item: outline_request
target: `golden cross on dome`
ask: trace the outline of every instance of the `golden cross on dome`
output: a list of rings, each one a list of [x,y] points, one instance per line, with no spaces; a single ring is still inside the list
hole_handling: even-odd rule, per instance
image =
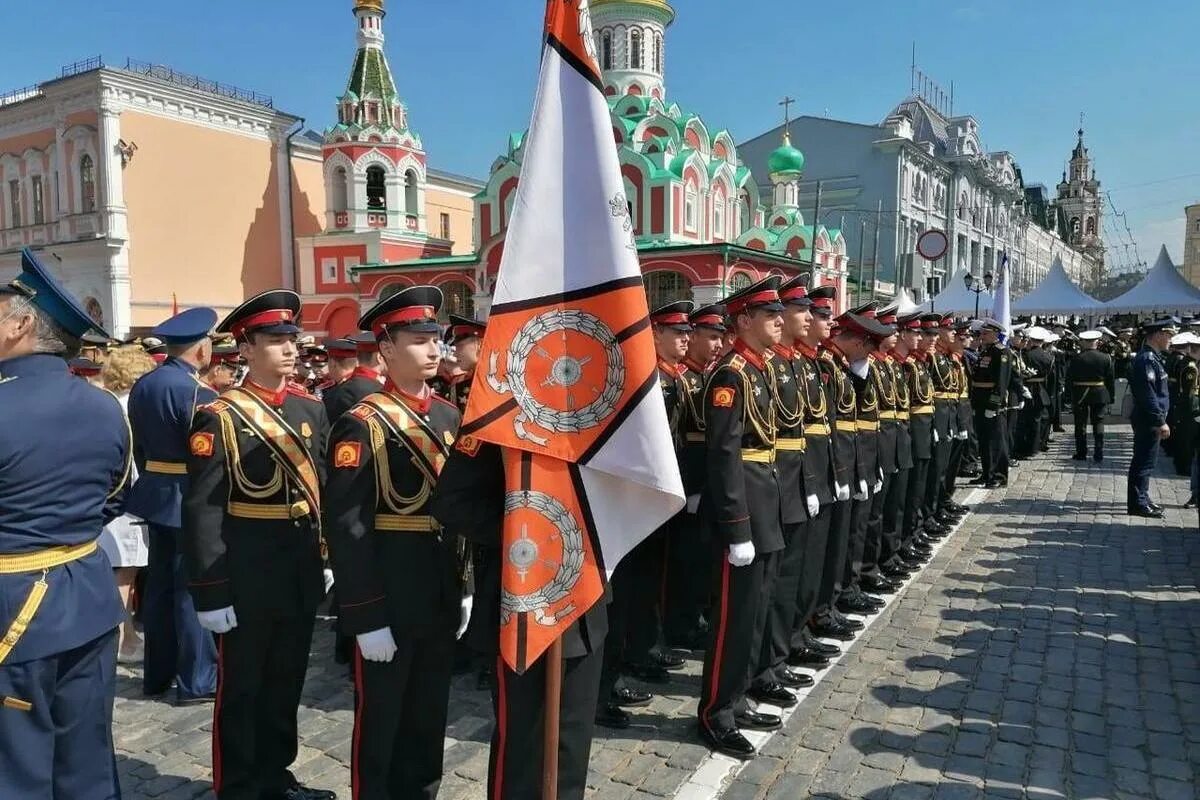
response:
[[[784,107],[785,125],[785,133],[790,133],[790,106],[796,102],[793,98],[787,96],[778,104]]]

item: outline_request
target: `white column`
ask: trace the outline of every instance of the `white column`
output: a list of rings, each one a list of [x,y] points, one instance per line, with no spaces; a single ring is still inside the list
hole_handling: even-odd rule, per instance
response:
[[[387,213],[387,228],[393,230],[407,230],[406,214],[410,211],[405,207],[404,176],[393,171],[385,176],[385,193]]]
[[[368,228],[367,217],[367,185],[365,172],[355,171],[350,179],[351,189],[349,195],[350,207],[349,211],[350,225],[351,230],[364,230]]]
[[[122,166],[118,143],[121,137],[119,111],[113,106],[110,97],[103,97],[100,106],[99,155],[100,207],[104,221],[103,228],[109,239],[124,241],[128,239],[127,210],[124,202]]]
[[[57,178],[53,189],[54,207],[52,219],[56,220],[69,214],[70,210],[66,208],[65,199],[67,195],[66,189],[71,179],[65,155],[65,134],[66,126],[61,114],[56,110],[57,123],[55,129],[55,155],[53,168]],[[67,231],[60,226],[59,237],[64,238]]]

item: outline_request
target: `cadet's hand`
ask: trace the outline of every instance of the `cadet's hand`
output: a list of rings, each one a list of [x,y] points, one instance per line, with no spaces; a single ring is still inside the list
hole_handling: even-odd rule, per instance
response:
[[[881,491],[883,487],[883,480],[877,480],[873,487],[873,492],[877,493]]]
[[[363,658],[369,661],[378,662],[390,662],[397,651],[397,647],[394,641],[390,628],[385,627],[372,631],[356,635],[356,640]]]
[[[1032,396],[1031,391],[1026,387],[1022,387],[1022,395],[1024,399],[1031,400]]]
[[[335,582],[333,571],[330,569],[323,569],[324,592],[327,595],[333,587]]]
[[[238,623],[233,606],[223,608],[211,611],[197,611],[198,621],[203,628],[215,634],[225,634],[237,627]]]
[[[752,542],[729,544],[728,553],[728,560],[731,565],[737,567],[747,566],[753,562],[755,555],[755,549]]]
[[[868,497],[868,487],[865,480],[858,480],[857,487],[855,494],[853,495],[853,499],[857,501],[865,501]]]
[[[1168,424],[1164,424],[1159,427],[1159,435],[1161,439],[1169,439],[1171,435],[1171,430]]]
[[[814,518],[819,515],[820,504],[818,497],[815,495],[807,495],[806,500],[806,504],[808,513],[811,518]]]
[[[991,419],[997,417],[997,411],[989,409],[984,411],[984,418]]]
[[[936,428],[934,428],[933,433],[933,441],[936,445],[940,440],[940,436]]]
[[[456,639],[461,639],[468,628],[473,607],[473,596],[467,595],[462,598],[460,605],[461,612],[460,619],[460,624],[456,634]]]

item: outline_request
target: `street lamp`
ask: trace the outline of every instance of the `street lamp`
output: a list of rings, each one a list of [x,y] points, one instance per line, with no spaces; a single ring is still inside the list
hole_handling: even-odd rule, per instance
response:
[[[978,280],[972,273],[968,272],[964,273],[964,282],[967,290],[975,294],[975,318],[978,319],[980,294],[985,291],[990,291],[993,284],[993,274],[989,271],[984,274],[982,284]]]

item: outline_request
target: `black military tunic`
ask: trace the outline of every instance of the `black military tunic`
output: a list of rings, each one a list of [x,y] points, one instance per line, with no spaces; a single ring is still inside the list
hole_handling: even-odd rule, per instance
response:
[[[328,418],[332,425],[347,411],[365,397],[380,390],[382,386],[379,373],[367,367],[359,366],[350,376],[322,391],[322,401],[325,405]]]
[[[738,339],[733,350],[717,362],[707,383],[704,402],[707,440],[707,474],[705,503],[714,534],[717,579],[711,640],[705,655],[699,707],[699,723],[711,732],[717,733],[736,728],[735,716],[744,710],[751,666],[760,651],[778,552],[783,549],[783,493],[775,461],[776,423],[772,381],[763,354],[754,353]],[[726,550],[732,544],[753,542],[756,557],[749,566],[733,567],[729,562]]]
[[[849,496],[857,490],[857,476],[859,456],[857,440],[857,415],[858,401],[854,384],[850,379],[846,359],[832,344],[826,344],[815,362],[826,393],[828,424],[831,430],[831,442],[833,485],[835,496],[839,496],[832,509],[828,542],[822,574],[817,613],[823,617],[827,617],[843,588],[844,566],[848,558],[852,503]]]
[[[475,372],[473,371],[446,376],[441,374],[429,381],[430,385],[439,396],[448,401],[458,409],[460,413],[464,413],[468,402]]]
[[[1088,349],[1073,356],[1066,375],[1066,382],[1071,392],[1071,402],[1074,421],[1075,449],[1074,459],[1081,460],[1088,458],[1087,427],[1090,419],[1094,441],[1094,458],[1103,459],[1105,409],[1114,399],[1115,381],[1115,365],[1111,356],[1096,349]]]
[[[1177,371],[1178,377],[1178,387],[1177,402],[1179,407],[1171,438],[1176,440],[1173,452],[1173,458],[1176,474],[1190,476],[1192,463],[1195,458],[1195,448],[1197,436],[1197,426],[1196,415],[1200,407],[1200,397],[1198,397],[1197,362],[1189,355],[1183,354]]]
[[[1050,395],[1050,390],[1054,381],[1054,373],[1055,363],[1053,354],[1040,345],[1029,349],[1026,353],[1025,362],[1030,374],[1026,379],[1025,384],[1032,396],[1023,410],[1023,421],[1022,432],[1025,437],[1023,451],[1030,454],[1048,450]]]
[[[878,472],[880,476],[880,489],[873,493],[861,570],[862,575],[878,577],[881,568],[887,560],[884,554],[886,548],[884,540],[885,528],[890,528],[889,521],[885,520],[888,497],[892,494],[894,481],[899,472],[899,439],[901,435],[897,383],[889,355],[885,353],[872,353],[870,360],[870,373],[878,399],[879,432],[878,437]]]
[[[922,513],[928,484],[933,480],[930,469],[934,453],[935,408],[933,383],[929,373],[926,353],[910,353],[903,363],[909,399],[909,418],[913,463],[907,495],[905,499],[901,534],[902,546],[909,544],[923,529],[927,519]]]
[[[877,366],[876,359],[868,358],[866,376],[860,376],[851,370],[848,375],[855,389],[856,400],[857,460],[854,486],[850,489],[854,493],[851,515],[849,548],[843,572],[843,587],[849,589],[857,585],[861,573],[873,498],[880,483],[879,412],[879,394],[875,373]]]
[[[979,441],[982,476],[985,484],[999,480],[1006,481],[1006,408],[1008,401],[1012,368],[1010,351],[1001,345],[994,343],[981,350],[972,373],[972,405],[975,415],[975,428]]]
[[[954,379],[954,365],[949,356],[939,350],[929,355],[926,362],[933,389],[935,443],[926,484],[923,511],[927,519],[935,519],[942,511],[942,504],[945,500],[944,484],[949,465],[953,442],[956,434],[958,394],[958,389]]]
[[[314,397],[293,386],[274,394],[249,383],[198,409],[193,420],[188,461],[189,488],[183,502],[183,550],[197,611],[211,611],[233,606],[238,626],[218,637],[219,669],[214,725],[213,788],[221,799],[269,796],[296,785],[288,769],[297,754],[297,711],[309,654],[316,608],[323,595],[319,505],[329,427],[324,406]]]

